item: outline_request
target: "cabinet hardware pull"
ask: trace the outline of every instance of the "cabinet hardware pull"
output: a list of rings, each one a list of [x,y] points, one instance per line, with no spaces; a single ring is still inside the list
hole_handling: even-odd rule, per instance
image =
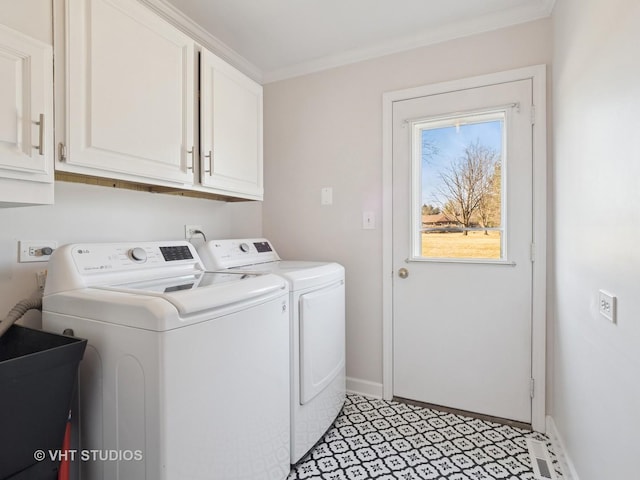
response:
[[[35,122],[35,124],[39,126],[39,145],[35,145],[32,147],[38,149],[38,152],[40,156],[44,155],[44,129],[45,125],[44,121],[45,117],[44,114],[40,114],[39,117],[39,121]]]
[[[209,173],[211,177],[212,173],[212,152],[213,151],[209,150],[209,153],[204,156],[204,157],[209,159],[209,169],[204,171],[206,172],[204,173]]]
[[[191,165],[186,168],[189,170],[193,170],[193,165],[194,147],[192,146],[190,150],[187,150],[187,154],[190,154],[191,156]]]
[[[67,157],[66,147],[61,141],[58,145],[59,157],[59,161],[62,162],[66,161]]]

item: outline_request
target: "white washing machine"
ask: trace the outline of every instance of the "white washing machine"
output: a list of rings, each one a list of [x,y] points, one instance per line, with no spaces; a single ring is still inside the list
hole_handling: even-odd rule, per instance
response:
[[[291,462],[296,463],[318,442],[333,422],[344,404],[346,390],[345,365],[345,272],[343,267],[337,263],[281,260],[267,239],[249,239],[216,240],[207,242],[197,249],[207,270],[216,271],[276,274],[287,281],[290,290],[291,320]]]
[[[195,249],[188,242],[150,242],[125,244],[78,244],[59,247],[51,257],[43,304],[43,329],[58,333],[70,328],[76,336],[89,340],[79,374],[80,420],[80,450],[89,458],[80,460],[81,478],[86,480],[139,479],[178,480],[284,480],[290,471],[289,352],[288,288],[285,281],[274,275],[242,275],[227,273],[206,273]]]

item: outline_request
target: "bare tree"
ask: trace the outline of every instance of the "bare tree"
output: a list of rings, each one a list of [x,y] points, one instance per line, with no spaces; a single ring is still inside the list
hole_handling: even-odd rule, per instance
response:
[[[423,131],[421,141],[421,149],[422,161],[426,162],[439,154],[440,149],[436,143],[426,135],[426,131]]]
[[[442,184],[438,192],[440,196],[444,198],[443,205],[444,213],[453,218],[465,228],[463,235],[467,235],[467,229],[471,224],[474,216],[490,190],[492,175],[498,156],[496,151],[481,144],[479,140],[468,145],[465,149],[463,156],[456,161],[452,161],[449,168],[440,173]]]
[[[478,206],[477,215],[481,226],[485,229],[484,234],[488,235],[486,228],[500,225],[501,221],[501,174],[501,162],[497,161],[492,168],[491,174],[486,186],[486,192],[482,197]]]

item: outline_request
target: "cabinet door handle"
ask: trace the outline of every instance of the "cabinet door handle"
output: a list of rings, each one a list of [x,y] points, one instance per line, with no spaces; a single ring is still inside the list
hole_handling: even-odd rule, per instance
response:
[[[186,168],[189,170],[193,170],[193,162],[194,150],[194,146],[192,146],[190,150],[187,150],[187,154],[190,154],[191,156],[191,165]]]
[[[209,169],[204,171],[206,172],[204,173],[209,173],[210,177],[212,174],[213,169],[212,166],[212,150],[209,150],[209,153],[204,156],[204,157],[209,159]]]
[[[39,117],[39,121],[35,122],[35,124],[39,126],[39,143],[38,145],[34,145],[33,148],[39,149],[38,150],[39,155],[44,155],[44,134],[45,122],[45,118],[44,114],[40,114]]]

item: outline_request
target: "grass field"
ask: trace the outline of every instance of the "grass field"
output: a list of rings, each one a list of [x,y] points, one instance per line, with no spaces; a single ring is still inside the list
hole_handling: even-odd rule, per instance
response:
[[[449,233],[422,233],[422,256],[432,258],[455,258],[478,259],[500,259],[500,252],[501,246],[500,237],[501,233],[497,231],[489,231],[487,236],[483,231],[470,231],[466,237],[461,232]]]

